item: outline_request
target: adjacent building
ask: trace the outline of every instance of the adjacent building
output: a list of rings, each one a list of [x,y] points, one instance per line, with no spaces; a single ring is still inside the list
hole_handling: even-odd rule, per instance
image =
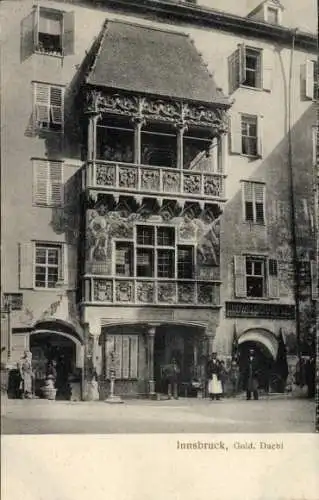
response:
[[[191,2],[109,1],[76,3],[57,1],[33,1],[3,2],[2,85],[2,250],[3,334],[7,348],[3,354],[14,366],[26,348],[32,350],[37,389],[44,382],[47,359],[58,359],[59,395],[67,398],[67,381],[85,398],[89,398],[89,384],[96,371],[101,399],[108,393],[110,369],[114,370],[116,391],[123,395],[151,395],[165,390],[161,368],[175,357],[181,368],[181,387],[187,392],[190,380],[203,374],[206,357],[215,349],[228,363],[234,350],[243,354],[254,345],[267,383],[276,391],[281,375],[277,360],[279,343],[284,341],[292,370],[298,355],[314,351],[318,273],[316,257],[316,215],[313,190],[316,173],[313,157],[316,120],[315,100],[317,95],[317,47],[315,34],[293,30],[285,24],[285,7],[277,1],[266,1],[237,16]]]

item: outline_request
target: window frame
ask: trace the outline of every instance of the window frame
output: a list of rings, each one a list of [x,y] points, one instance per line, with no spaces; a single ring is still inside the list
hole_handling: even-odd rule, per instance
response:
[[[35,37],[36,37],[35,41],[35,45],[34,49],[36,53],[56,57],[64,57],[63,37],[64,39],[64,12],[56,9],[39,6],[36,12],[36,22]],[[49,13],[60,17],[59,22],[60,22],[61,30],[59,37],[60,39],[60,54],[59,51],[53,52],[55,51],[42,50],[39,48],[40,42],[39,37],[40,33],[47,35],[51,35],[48,33],[40,31],[40,26],[41,14]]]
[[[245,261],[246,269],[245,273],[246,289],[246,297],[249,299],[263,299],[267,297],[267,285],[266,262],[266,258],[262,257],[252,256],[247,255]],[[262,290],[262,295],[250,295],[249,290],[248,281],[250,278],[257,279],[262,279],[262,284],[261,288]],[[255,264],[261,264],[262,268],[262,274],[255,274]],[[252,273],[247,273],[247,266],[250,262],[252,266]]]
[[[242,196],[243,218],[243,222],[260,226],[266,226],[266,187],[265,183],[258,181],[246,180],[242,180]],[[252,196],[252,200],[246,199],[245,188],[247,184],[251,184]],[[256,191],[257,186],[262,188],[262,194],[263,202],[256,201],[256,194],[255,189]],[[262,204],[263,210],[263,220],[258,220],[257,215],[258,210],[257,209],[257,204]],[[247,218],[247,203],[252,203],[252,212],[253,216],[252,220]]]
[[[37,158],[31,158],[33,171],[33,206],[40,207],[63,207],[64,203],[64,162],[60,160]],[[42,162],[47,164],[46,181],[46,203],[37,201],[38,193],[37,187],[38,182],[39,168]],[[60,164],[61,166],[60,192],[60,201],[55,203],[53,200],[53,186],[51,169],[54,163]],[[58,181],[54,183],[58,185]]]
[[[258,119],[257,115],[254,115],[243,113],[240,114],[241,126],[241,156],[247,156],[245,157],[255,158],[259,156],[258,153],[259,129],[258,131]],[[242,150],[244,150],[243,145],[243,140],[245,139],[250,140],[254,139],[255,143],[255,147],[256,153],[254,154],[247,153]],[[253,124],[256,128],[256,136],[248,135],[243,135],[243,126],[244,124],[248,125],[248,127]],[[255,123],[249,123],[249,120],[251,120],[253,119]],[[247,120],[245,123],[245,119]]]
[[[242,81],[239,86],[251,89],[262,90],[263,86],[262,77],[262,70],[263,66],[262,53],[262,49],[257,48],[249,46],[245,46],[243,50],[244,54],[242,56],[244,60],[242,62],[243,68],[243,72]],[[256,69],[250,68],[247,70],[247,57],[256,57]],[[255,85],[250,85],[247,81],[247,71],[252,72],[255,74]]]
[[[64,265],[65,251],[64,244],[59,242],[39,241],[38,240],[33,242],[33,286],[34,290],[49,291],[53,291],[57,289],[59,282],[63,281],[64,274]],[[43,286],[37,286],[36,281],[37,267],[45,267],[46,270],[49,266],[50,267],[48,262],[44,265],[37,263],[37,257],[36,253],[37,251],[37,247],[43,247],[46,251],[54,249],[54,250],[58,249],[58,255],[59,261],[57,265],[58,274],[58,278],[53,287]],[[45,282],[47,286],[47,270],[46,272]]]
[[[177,238],[177,232],[174,226],[162,224],[149,224],[137,223],[134,227],[134,232],[133,239],[126,240],[121,238],[117,238],[113,240],[113,255],[115,256],[113,266],[113,276],[117,278],[132,278],[150,280],[194,280],[196,265],[196,245],[180,243]],[[116,249],[118,244],[128,245],[132,248],[131,254],[132,262],[131,264],[132,274],[128,276],[117,274],[116,267]],[[179,273],[178,268],[179,264],[178,260],[179,252],[183,247],[191,249],[192,255],[192,277],[179,277]],[[151,254],[151,261],[152,275],[148,276],[139,275],[137,270],[138,266],[137,259],[139,251],[144,251]],[[138,227],[143,227],[152,228],[154,237],[152,244],[148,244],[138,243]],[[173,244],[169,245],[158,244],[158,232],[161,228],[169,230],[173,233]],[[159,272],[159,254],[165,256],[165,251],[171,255],[168,266],[171,270],[166,277],[163,269],[163,273]]]
[[[280,25],[280,9],[274,5],[266,5],[266,12],[265,10],[266,16],[266,22],[267,22],[272,25]],[[275,22],[269,21],[269,11],[272,11],[276,16],[276,20]]]
[[[64,108],[65,86],[41,81],[32,81],[33,99],[33,124],[34,132],[64,134]],[[52,89],[60,91],[61,106],[57,106],[51,102],[52,96]],[[38,120],[39,106],[46,107],[49,121],[42,120]],[[56,112],[56,108],[60,110],[61,116],[61,122],[54,120],[53,115],[55,109]],[[42,91],[47,92],[47,101],[39,99],[42,85]],[[60,128],[52,128],[52,125],[60,125]],[[40,125],[46,122],[47,126],[42,126]]]

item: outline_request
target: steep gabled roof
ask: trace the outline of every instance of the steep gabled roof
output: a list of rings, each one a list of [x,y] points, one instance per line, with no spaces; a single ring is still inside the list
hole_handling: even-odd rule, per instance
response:
[[[151,27],[116,21],[107,21],[104,28],[105,32],[86,82],[91,85],[181,99],[208,103],[215,102],[227,104],[228,100],[218,88],[191,40],[186,34],[169,31],[165,31]]]

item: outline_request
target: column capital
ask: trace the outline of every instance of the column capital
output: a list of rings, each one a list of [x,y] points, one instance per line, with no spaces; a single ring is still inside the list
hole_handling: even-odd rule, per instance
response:
[[[188,129],[188,126],[186,122],[181,120],[174,123],[174,127],[182,134]]]
[[[141,115],[137,115],[132,117],[131,118],[131,122],[137,126],[138,127],[142,127],[146,122],[145,118]]]

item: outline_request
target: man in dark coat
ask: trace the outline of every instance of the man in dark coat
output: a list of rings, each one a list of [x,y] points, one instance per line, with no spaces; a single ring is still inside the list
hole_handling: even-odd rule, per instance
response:
[[[254,400],[258,400],[259,395],[258,392],[258,382],[257,373],[258,375],[257,358],[256,360],[254,349],[250,349],[248,359],[247,365],[244,376],[244,382],[246,390],[246,399],[249,400],[251,399],[251,395],[253,394]]]
[[[175,359],[176,358],[173,358],[170,364],[166,365],[164,368],[164,373],[166,378],[168,382],[168,398],[171,399],[173,394],[174,399],[178,399],[178,382],[179,378],[180,370]]]

